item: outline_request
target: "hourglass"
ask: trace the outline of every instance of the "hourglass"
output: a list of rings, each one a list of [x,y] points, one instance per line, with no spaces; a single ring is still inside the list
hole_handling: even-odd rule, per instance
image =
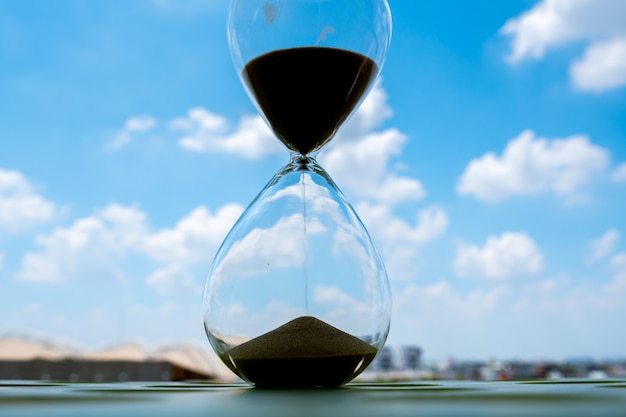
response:
[[[257,387],[335,387],[350,381],[365,369],[384,345],[390,325],[391,299],[387,274],[380,256],[358,216],[327,172],[317,163],[316,156],[368,93],[381,69],[391,38],[391,17],[387,0],[231,0],[228,31],[232,58],[244,85],[259,111],[276,136],[288,149],[290,158],[246,209],[227,236],[215,256],[205,284],[203,303],[205,331],[212,346],[223,362],[243,380]]]

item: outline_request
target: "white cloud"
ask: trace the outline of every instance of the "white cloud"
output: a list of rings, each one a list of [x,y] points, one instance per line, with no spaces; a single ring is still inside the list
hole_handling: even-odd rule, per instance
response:
[[[626,36],[614,38],[604,42],[598,42],[590,46],[585,52],[583,57],[572,64],[570,68],[570,75],[575,87],[581,90],[599,92],[619,87],[626,85]]]
[[[583,58],[571,63],[570,72],[575,87],[581,90],[594,91],[601,91],[626,85],[626,48],[624,44],[626,37],[626,3],[618,0],[543,0],[535,5],[532,9],[508,21],[500,32],[512,38],[512,51],[507,58],[510,63],[516,63],[526,59],[542,59],[548,50],[566,46],[570,44],[581,43],[588,45]]]
[[[420,214],[419,224],[412,225],[392,215],[392,206],[400,202],[420,200],[427,194],[419,180],[401,174],[402,167],[397,162],[394,166],[393,159],[402,155],[407,139],[405,135],[393,128],[380,131],[374,130],[391,117],[393,112],[388,103],[388,95],[378,81],[368,96],[356,112],[340,130],[338,134],[320,154],[320,163],[338,185],[356,197],[354,201],[364,200],[369,202],[360,206],[372,215],[363,214],[361,208],[357,210],[363,218],[372,217],[367,222],[393,248],[387,248],[390,253],[403,253],[407,259],[414,255],[416,246],[422,245],[442,234],[447,226],[447,218],[442,209],[427,209]],[[269,130],[258,116],[248,116],[243,118],[234,130],[226,118],[202,108],[190,109],[187,116],[172,120],[170,128],[187,133],[178,143],[185,149],[200,152],[225,152],[249,158],[259,158],[274,152],[284,152],[284,148]],[[163,250],[164,255],[176,253],[176,250]]]
[[[426,197],[426,190],[418,179],[403,175],[401,161],[394,161],[402,156],[408,139],[402,132],[394,128],[375,131],[394,114],[388,103],[388,97],[381,82],[377,82],[368,96],[352,118],[339,130],[338,134],[319,155],[320,164],[328,171],[339,187],[349,192],[357,213],[362,219],[381,253],[390,277],[394,280],[405,280],[414,279],[417,274],[416,260],[421,248],[444,233],[448,224],[448,219],[444,210],[437,207],[431,207],[418,212],[414,223],[394,214],[394,206],[401,202],[418,201]]]
[[[626,252],[622,252],[615,255],[611,258],[611,266],[613,270],[613,276],[612,280],[606,288],[608,292],[614,295],[626,294]]]
[[[423,261],[420,255],[420,247],[409,244],[398,244],[394,245],[388,244],[384,244],[379,247],[388,275],[390,282],[411,281],[422,278],[421,269]]]
[[[343,142],[332,147],[320,155],[320,163],[325,168],[340,186],[351,190],[351,192],[360,197],[392,204],[408,200],[418,200],[423,198],[426,193],[421,183],[416,179],[397,175],[389,167],[389,158],[401,154],[406,137],[394,128],[382,132],[369,134],[356,142]]]
[[[390,165],[390,160],[402,154],[407,137],[396,129],[389,129],[378,132],[371,132],[393,114],[387,103],[387,94],[378,82],[356,113],[340,131],[337,136],[320,155],[320,162],[341,188],[346,188],[359,197],[390,204],[394,204],[402,201],[423,199],[426,193],[421,183],[416,179],[398,175],[397,170]]]
[[[156,126],[156,121],[153,117],[149,116],[137,116],[128,119],[125,124],[125,130],[131,132],[144,132],[148,131],[152,129]]]
[[[601,274],[585,279],[572,280],[569,276],[558,278],[550,283],[543,283],[526,286],[520,294],[516,309],[530,313],[538,313],[545,316],[561,316],[568,319],[570,323],[581,322],[596,323],[606,320],[615,323],[611,326],[605,327],[601,332],[605,333],[603,338],[611,337],[611,327],[617,328],[620,324],[619,319],[624,316],[619,312],[626,310],[626,253],[622,252],[611,256],[609,260],[610,274],[606,275]],[[600,321],[598,315],[606,315]]]
[[[509,59],[515,62],[528,58],[542,58],[548,49],[561,46],[572,41],[583,41],[609,37],[626,32],[623,22],[626,21],[626,6],[622,1],[608,0],[578,0],[574,2],[570,0],[543,0],[538,3],[530,10],[517,17],[510,19],[501,30],[505,34],[513,37],[512,42],[512,52]]]
[[[356,210],[370,233],[374,242],[382,254],[390,279],[395,280],[407,280],[414,279],[418,273],[417,261],[420,248],[445,234],[449,220],[447,215],[442,208],[434,206],[421,210],[416,216],[416,223],[412,224],[393,214],[390,206],[381,204],[374,205],[364,202],[357,204]]]
[[[378,319],[378,317],[372,317],[372,307],[365,302],[356,298],[340,289],[339,287],[331,285],[321,285],[315,287],[313,293],[313,301],[328,308],[322,313],[322,317],[326,320],[341,328],[347,328],[354,329],[359,328],[365,331],[371,329],[371,319]]]
[[[86,277],[91,275],[115,277],[117,273],[112,265],[116,265],[130,249],[141,241],[145,233],[145,214],[135,208],[112,204],[92,216],[78,219],[69,228],[58,228],[47,235],[38,235],[35,241],[41,250],[24,254],[17,278],[21,280],[41,282],[63,282],[83,276]]]
[[[0,252],[0,273],[4,268],[4,262],[5,254],[2,252]]]
[[[626,182],[626,162],[621,164],[613,171],[611,178],[614,182],[623,183],[621,182]]]
[[[484,201],[496,202],[514,195],[536,195],[544,193],[551,193],[574,200],[579,197],[583,186],[590,182],[594,175],[605,170],[609,164],[609,151],[592,144],[587,136],[575,135],[562,139],[550,139],[538,137],[531,130],[526,130],[509,142],[501,157],[491,152],[471,161],[462,175],[457,186],[457,191],[461,194],[471,194]]]
[[[415,225],[410,224],[400,218],[393,215],[389,206],[385,205],[371,205],[364,202],[357,205],[357,211],[370,232],[379,240],[387,244],[402,243],[409,243],[413,245],[423,245],[441,236],[446,230],[448,223],[448,218],[444,210],[438,207],[431,207],[423,210],[418,213]]]
[[[100,350],[104,347],[110,348],[112,343],[122,343],[131,341],[147,347],[151,351],[159,346],[170,345],[178,345],[185,343],[198,344],[203,347],[208,347],[197,318],[203,317],[199,303],[182,303],[178,304],[168,299],[164,299],[160,304],[135,304],[113,301],[99,308],[85,308],[82,314],[74,314],[71,309],[67,310],[62,306],[56,306],[56,313],[37,318],[40,325],[50,329],[56,339],[60,336],[80,341],[81,347],[90,350]]]
[[[378,81],[368,96],[353,116],[340,130],[337,136],[320,155],[320,163],[340,186],[350,190],[359,197],[392,204],[408,200],[418,200],[424,197],[426,193],[421,183],[416,179],[398,174],[397,168],[390,166],[392,158],[400,156],[408,138],[396,129],[389,129],[378,132],[372,131],[390,117],[393,113],[387,102],[388,96]],[[241,118],[238,125],[233,127],[226,118],[199,107],[190,109],[187,115],[173,120],[169,124],[170,128],[185,135],[177,141],[180,147],[193,152],[222,152],[250,159],[258,159],[274,153],[286,153],[285,147],[275,137],[260,116],[250,115]]]
[[[114,137],[105,144],[105,149],[110,150],[117,150],[122,148],[131,143],[135,135],[147,132],[155,128],[157,125],[156,119],[151,116],[145,115],[141,115],[127,119],[123,129],[116,133]]]
[[[167,287],[168,283],[167,278],[174,273],[176,268],[183,268],[202,260],[211,259],[219,244],[242,210],[241,206],[234,204],[224,206],[213,215],[204,207],[198,207],[179,221],[173,229],[166,229],[153,233],[149,230],[147,214],[135,207],[129,207],[116,204],[111,204],[102,210],[97,211],[94,215],[78,219],[68,227],[55,229],[51,233],[38,235],[35,240],[38,250],[25,253],[22,258],[20,269],[16,275],[16,279],[39,282],[64,282],[81,279],[104,279],[127,280],[122,261],[131,256],[144,255],[151,259],[168,265],[157,270],[149,278],[148,283],[159,290]]]
[[[423,315],[424,319],[442,323],[432,319],[437,316],[448,315],[455,317],[457,321],[462,319],[483,317],[491,313],[508,292],[507,288],[501,286],[492,288],[488,290],[473,290],[466,293],[459,292],[448,282],[444,280],[422,286],[415,284],[409,284],[399,293],[395,300],[397,310],[407,313],[414,317],[418,311],[428,311],[430,314]]]
[[[609,229],[601,236],[591,241],[590,246],[590,253],[586,260],[590,263],[596,262],[604,259],[608,256],[614,251],[619,239],[620,233],[615,229]]]
[[[506,355],[515,349],[516,338],[511,336],[525,329],[517,327],[500,326],[500,321],[505,317],[510,317],[510,299],[515,295],[508,287],[500,285],[485,289],[464,291],[448,280],[440,280],[431,283],[419,284],[412,283],[396,290],[394,297],[394,307],[393,320],[388,344],[395,346],[414,344],[422,347],[425,358],[432,359],[444,359],[450,356],[466,359],[479,358],[483,359],[492,354]]]
[[[214,253],[232,226],[241,214],[244,208],[239,204],[233,203],[222,206],[214,214],[208,209],[202,206],[195,209],[188,215],[177,222],[173,229],[164,229],[145,237],[143,246],[141,250],[153,259],[162,262],[181,262],[190,263],[205,259]]]
[[[489,236],[483,248],[476,246],[463,244],[458,247],[454,263],[454,268],[457,275],[463,277],[472,277],[496,279],[524,275],[535,275],[542,271],[543,265],[543,255],[534,241],[526,233],[506,232],[499,237],[495,236]]]
[[[216,282],[227,277],[256,277],[266,275],[269,270],[265,267],[271,265],[271,270],[276,271],[300,266],[304,264],[306,255],[302,248],[306,247],[304,234],[302,232],[304,221],[302,214],[294,214],[277,219],[275,224],[265,228],[258,227],[251,230],[234,242],[225,256],[220,267],[220,277],[214,278]],[[317,219],[306,219],[306,229],[308,235],[319,234],[327,230]]]
[[[388,102],[388,95],[382,86],[382,78],[379,78],[365,99],[354,114],[350,117],[340,129],[338,135],[340,141],[358,140],[363,135],[378,127],[393,115],[393,111]]]
[[[347,294],[337,287],[335,286],[327,286],[321,285],[315,287],[313,297],[314,302],[324,304],[329,304],[340,309],[347,309],[352,313],[367,313],[369,309],[364,303]]]
[[[158,293],[162,295],[170,295],[180,293],[191,293],[199,295],[202,293],[202,287],[195,282],[194,275],[188,271],[184,265],[178,264],[171,264],[161,268],[157,269],[146,278],[146,283]]]
[[[499,358],[556,359],[584,355],[621,355],[626,340],[619,330],[626,312],[626,252],[612,257],[612,277],[596,276],[587,281],[562,275],[548,278],[540,274],[534,279],[513,284],[505,281],[492,281],[487,288],[480,282],[478,288],[472,288],[471,280],[457,286],[452,280],[443,279],[421,283],[395,283],[393,320],[388,344],[392,346],[415,344],[423,348],[424,356],[430,359],[444,359],[449,356],[471,359],[483,359],[495,355]],[[585,329],[579,332],[571,329]]]
[[[190,131],[195,130],[210,131],[216,133],[223,133],[227,131],[229,124],[227,119],[220,115],[214,114],[203,108],[197,107],[189,110],[187,116],[188,117],[182,117],[172,120],[169,124],[172,129],[177,130]]]
[[[175,119],[170,123],[170,127],[175,130],[183,131],[185,135],[179,139],[179,145],[184,149],[195,152],[213,152],[220,151],[240,156],[249,159],[258,159],[273,153],[287,152],[285,148],[272,133],[260,116],[246,116],[242,117],[237,127],[233,129],[224,117],[210,112],[203,108],[194,108],[189,110],[188,116]]]
[[[41,196],[35,193],[33,187],[30,183],[20,172],[11,170],[5,170],[0,167],[0,230],[17,231],[29,228],[35,225],[49,221],[54,217],[56,210],[55,205]]]

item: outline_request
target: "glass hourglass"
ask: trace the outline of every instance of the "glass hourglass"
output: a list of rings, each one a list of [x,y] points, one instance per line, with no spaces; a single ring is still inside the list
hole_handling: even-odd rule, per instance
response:
[[[391,14],[386,0],[231,0],[228,31],[232,58],[249,95],[276,136],[288,149],[290,158],[246,209],[222,243],[212,263],[204,289],[203,306],[205,331],[212,346],[223,362],[243,380],[258,387],[335,387],[350,381],[365,369],[384,345],[390,325],[391,296],[385,267],[365,228],[356,213],[332,179],[316,161],[316,156],[368,93],[381,69],[391,38]]]

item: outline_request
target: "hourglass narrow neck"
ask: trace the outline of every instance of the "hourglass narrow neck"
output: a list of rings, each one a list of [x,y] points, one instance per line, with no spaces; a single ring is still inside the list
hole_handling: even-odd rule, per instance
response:
[[[317,171],[320,167],[316,160],[317,152],[304,155],[297,152],[290,152],[290,160],[288,165],[288,169],[292,171]]]

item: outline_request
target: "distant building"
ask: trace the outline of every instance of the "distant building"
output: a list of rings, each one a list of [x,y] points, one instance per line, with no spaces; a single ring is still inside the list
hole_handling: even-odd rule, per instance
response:
[[[385,346],[379,353],[373,362],[367,370],[373,372],[413,371],[418,371],[421,366],[421,360],[422,350],[417,346],[407,346],[397,349],[387,346]]]
[[[385,346],[379,353],[370,367],[370,371],[387,372],[395,370],[395,363],[394,354],[393,350],[389,347]]]
[[[103,361],[82,359],[49,360],[37,359],[23,361],[19,360],[6,360],[0,361],[0,380],[35,380],[113,382],[118,381],[180,381],[192,379],[212,379],[213,376],[197,372],[167,361]]]
[[[419,369],[421,365],[421,356],[422,352],[420,348],[416,346],[407,346],[402,349],[401,362],[401,369],[415,371]]]
[[[188,345],[170,346],[148,353],[138,343],[130,343],[92,352],[69,348],[48,341],[19,337],[0,337],[0,379],[79,381],[106,382],[121,381],[176,381],[194,379],[209,379],[227,382],[235,381],[237,377],[227,368],[213,351]]]

